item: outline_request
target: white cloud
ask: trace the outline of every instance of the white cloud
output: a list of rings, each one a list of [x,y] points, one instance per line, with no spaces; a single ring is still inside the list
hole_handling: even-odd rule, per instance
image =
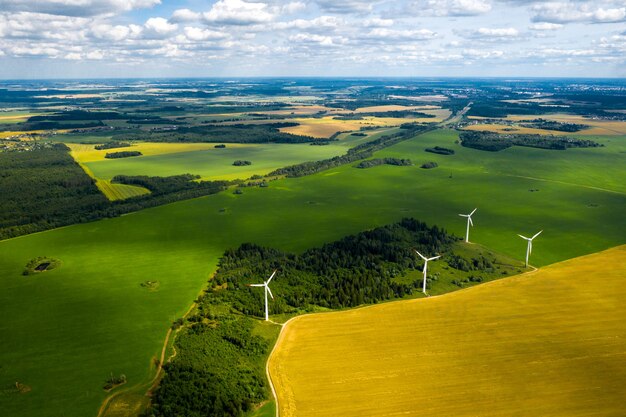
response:
[[[592,3],[576,4],[572,2],[549,2],[547,3],[542,3],[532,6],[531,10],[533,14],[532,21],[537,22],[566,23],[577,22],[610,23],[620,22],[626,20],[626,7],[612,8],[607,8],[597,7]]]
[[[316,44],[320,46],[335,46],[338,40],[332,38],[334,37],[315,34],[301,33],[289,37],[290,42],[291,41],[303,43],[309,43]],[[342,41],[338,43],[344,43]]]
[[[418,0],[412,2],[410,6],[411,12],[418,15],[445,16],[471,16],[484,14],[490,11],[492,7],[490,2],[487,0]]]
[[[383,28],[375,28],[365,35],[365,37],[371,39],[404,41],[425,40],[432,39],[438,35],[434,32],[428,29],[410,30],[398,30]]]
[[[217,40],[226,38],[229,35],[223,32],[215,31],[207,29],[203,29],[195,27],[185,27],[184,31],[186,38],[192,41],[196,41]]]
[[[176,9],[172,15],[170,21],[175,23],[186,22],[190,22],[200,20],[202,16],[202,14],[193,11],[189,9]]]
[[[96,24],[91,27],[91,34],[96,38],[100,39],[113,41],[118,42],[122,40],[127,38],[131,32],[131,28],[127,26],[119,25],[114,26],[107,24]]]
[[[306,5],[305,3],[299,1],[295,1],[286,4],[281,7],[281,11],[286,14],[291,14],[299,12],[305,10],[307,6]]]
[[[299,19],[286,22],[279,22],[274,24],[275,29],[291,29],[293,28],[303,30],[326,30],[336,28],[347,23],[343,19],[333,16],[320,16],[311,20]]]
[[[177,30],[178,26],[179,25],[170,23],[166,19],[159,17],[154,18],[150,18],[145,22],[144,27],[150,34],[155,35],[162,36],[166,36],[172,33]]]
[[[544,22],[540,22],[542,23],[536,23],[529,26],[530,31],[531,30],[538,31],[552,31],[557,30],[563,27],[563,24]]]
[[[508,40],[518,38],[520,34],[518,30],[514,28],[510,27],[504,28],[483,28],[485,27],[468,32],[467,31],[467,35],[473,38],[489,40]]]
[[[104,54],[102,52],[98,51],[94,51],[87,53],[85,57],[88,59],[93,60],[101,60],[104,58]]]
[[[262,23],[266,23],[274,19],[274,15],[269,12],[267,4],[263,3],[254,3],[241,0],[218,0],[209,11],[204,13],[203,16],[206,21],[220,24],[241,25],[245,25]]]
[[[81,60],[82,58],[81,54],[79,53],[71,52],[73,53],[69,53],[64,56],[64,59],[69,60]]]
[[[367,0],[316,0],[316,2],[321,9],[333,13],[347,14],[350,13],[366,13],[373,10],[373,5],[378,2]]]
[[[391,19],[373,18],[372,19],[368,19],[363,22],[363,26],[366,27],[370,28],[377,27],[388,27],[393,26],[395,20]]]
[[[141,8],[149,8],[161,3],[161,0],[0,0],[0,10],[7,11],[20,11],[42,13],[55,15],[76,16],[92,16],[110,14],[115,14]]]

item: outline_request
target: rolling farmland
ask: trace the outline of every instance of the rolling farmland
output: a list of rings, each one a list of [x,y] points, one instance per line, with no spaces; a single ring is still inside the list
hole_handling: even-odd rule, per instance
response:
[[[530,273],[482,285],[463,291],[426,299],[395,302],[348,311],[300,316],[290,321],[283,331],[269,362],[269,371],[277,390],[281,417],[330,415],[355,416],[405,415],[410,416],[500,416],[523,415],[559,416],[622,416],[624,411],[624,397],[626,346],[626,309],[623,299],[626,295],[626,245],[603,252],[555,264]]]
[[[623,138],[611,138],[610,146],[589,150],[569,150],[558,153],[530,148],[514,148],[494,154],[465,148],[454,143],[458,135],[453,131],[437,131],[422,135],[379,152],[375,156],[411,158],[416,164],[430,160],[439,162],[439,169],[425,170],[415,167],[382,166],[360,170],[347,165],[306,177],[270,182],[269,188],[248,188],[240,196],[224,193],[162,206],[116,218],[81,224],[0,242],[0,315],[13,318],[0,324],[4,336],[0,352],[0,382],[7,385],[17,380],[33,388],[29,395],[0,397],[0,407],[12,416],[57,417],[56,409],[65,409],[67,417],[90,415],[107,395],[101,385],[111,372],[127,374],[129,387],[149,381],[154,375],[154,358],[159,356],[169,323],[181,316],[204,286],[224,251],[247,241],[291,251],[299,251],[408,216],[444,227],[459,236],[465,232],[465,221],[456,215],[478,206],[471,240],[521,260],[525,251],[525,243],[515,235],[542,228],[546,230],[535,242],[531,263],[540,266],[625,243],[623,209],[626,200],[624,174],[619,165],[625,145]],[[63,262],[59,268],[36,277],[24,278],[21,274],[25,264],[35,256],[51,256]],[[457,154],[450,156],[428,154],[423,149],[437,145],[454,148]],[[159,291],[147,291],[139,285],[147,279],[160,281]],[[83,344],[85,337],[90,341],[89,349]],[[572,165],[580,170],[569,174]]]

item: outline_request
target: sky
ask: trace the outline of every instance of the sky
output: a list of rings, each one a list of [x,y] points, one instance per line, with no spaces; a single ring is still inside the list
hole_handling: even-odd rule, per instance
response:
[[[53,78],[148,77],[375,76],[430,77],[434,76],[539,77],[626,77],[626,0],[560,0],[545,2],[522,0],[344,0],[225,0],[211,1],[189,0],[0,0],[0,79]]]

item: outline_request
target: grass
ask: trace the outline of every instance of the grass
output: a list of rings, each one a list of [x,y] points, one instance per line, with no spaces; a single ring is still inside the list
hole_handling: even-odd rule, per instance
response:
[[[96,184],[99,190],[111,201],[122,200],[142,195],[151,194],[149,190],[143,187],[124,184],[111,183],[111,180],[97,180]]]
[[[626,369],[622,366],[626,355],[626,306],[622,301],[626,294],[626,245],[600,253],[556,264],[536,272],[494,282],[463,291],[429,299],[395,302],[350,311],[300,316],[287,325],[270,360],[270,371],[278,393],[281,417],[333,415],[350,416],[406,415],[502,416],[521,415],[564,416],[620,416],[624,414],[623,386],[626,382]]]
[[[531,263],[540,266],[626,243],[626,221],[622,215],[626,200],[626,175],[620,165],[626,146],[626,137],[598,138],[607,144],[606,148],[554,151],[515,147],[495,154],[455,146],[456,133],[452,131],[435,131],[378,152],[375,157],[391,156],[411,158],[416,167],[381,166],[365,170],[344,166],[312,176],[271,182],[268,188],[247,188],[242,196],[224,193],[154,208],[116,218],[58,229],[0,242],[0,331],[3,336],[0,346],[0,386],[21,382],[33,388],[23,395],[0,396],[1,414],[22,417],[57,417],[61,409],[67,417],[93,416],[107,394],[101,388],[109,373],[128,375],[127,389],[150,380],[154,374],[153,358],[159,356],[169,323],[181,316],[204,286],[224,250],[247,241],[291,251],[299,251],[408,216],[445,227],[461,237],[465,231],[465,221],[457,215],[478,207],[470,239],[515,259],[523,259],[526,245],[515,233],[532,233],[544,228],[544,233],[535,240]],[[61,260],[62,267],[31,277],[21,276],[25,263],[40,255]],[[456,149],[453,156],[427,154],[423,149],[437,145]],[[148,279],[160,282],[159,291],[146,291],[140,284]],[[423,171],[418,164],[431,160],[438,162],[439,168]]]

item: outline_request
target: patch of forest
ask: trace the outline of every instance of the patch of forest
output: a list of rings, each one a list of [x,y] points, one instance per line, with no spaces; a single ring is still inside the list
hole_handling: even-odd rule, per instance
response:
[[[297,123],[272,123],[270,124],[263,124],[247,125],[243,124],[233,125],[217,125],[187,126],[179,127],[175,130],[143,132],[131,134],[120,135],[118,140],[129,141],[138,140],[152,142],[192,142],[245,143],[308,143],[316,140],[315,138],[307,136],[297,135],[281,132],[279,128],[284,127],[288,127],[297,125]]]
[[[97,145],[93,148],[96,150],[104,150],[129,147],[133,146],[129,143],[124,142],[110,141],[112,142],[107,142],[103,144]]]
[[[332,117],[335,119],[340,120],[361,120],[365,117],[395,118],[434,118],[437,116],[430,114],[412,110],[399,110],[397,111],[371,112],[354,113]]]
[[[566,123],[538,118],[536,119],[520,121],[520,126],[530,128],[549,130],[567,132],[577,132],[589,128],[588,125],[572,123]]]
[[[391,135],[384,135],[372,141],[358,145],[348,150],[346,154],[323,160],[307,162],[278,169],[267,175],[271,176],[284,175],[288,177],[299,177],[309,175],[329,169],[371,157],[374,152],[411,138],[419,134],[432,130],[434,128],[428,126],[413,124],[401,125],[402,131]]]
[[[463,131],[459,136],[462,146],[475,149],[494,152],[503,150],[513,146],[521,146],[555,150],[564,150],[570,148],[578,148],[599,147],[603,145],[593,141],[589,140],[559,136],[530,134],[500,134],[491,132],[473,131]]]
[[[451,149],[443,147],[437,146],[436,146],[432,148],[426,148],[425,151],[427,152],[444,155],[454,155],[455,151]]]
[[[138,151],[121,151],[119,152],[115,152],[107,153],[105,154],[105,158],[110,159],[116,159],[132,157],[142,156],[142,153]]]
[[[407,166],[413,165],[410,159],[390,158],[377,158],[363,161],[354,166],[357,168],[369,168],[382,165]]]
[[[147,415],[155,417],[215,415],[224,416],[241,416],[270,395],[263,368],[273,340],[254,335],[251,316],[264,317],[264,294],[262,288],[250,288],[248,284],[265,281],[274,269],[279,271],[270,285],[275,298],[270,303],[270,314],[297,314],[326,308],[337,309],[405,297],[421,290],[421,275],[415,280],[399,280],[409,272],[421,270],[423,263],[415,253],[414,248],[425,254],[445,253],[443,260],[448,268],[460,271],[480,271],[457,285],[473,285],[484,279],[477,274],[494,270],[495,260],[490,256],[479,255],[468,258],[452,252],[454,243],[460,240],[443,229],[406,217],[400,222],[355,234],[298,255],[249,243],[225,252],[220,260],[218,269],[205,292],[197,301],[197,309],[185,320],[179,319],[173,327],[184,326],[175,341],[177,356],[164,367],[165,373]],[[429,287],[437,284],[437,275],[429,275]]]

